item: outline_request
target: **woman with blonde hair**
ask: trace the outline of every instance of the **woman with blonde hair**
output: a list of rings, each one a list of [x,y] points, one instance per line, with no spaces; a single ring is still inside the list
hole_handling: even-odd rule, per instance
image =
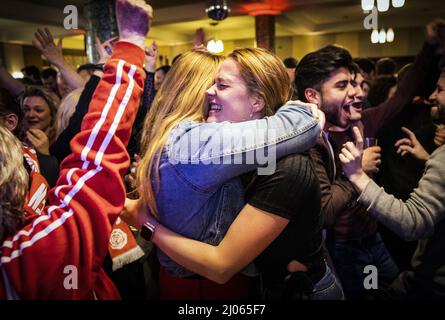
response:
[[[32,86],[26,88],[21,98],[21,105],[28,128],[26,135],[26,140],[35,147],[36,150],[42,154],[49,155],[49,148],[56,138],[56,129],[57,109],[60,102],[59,98],[53,93],[44,88]]]
[[[28,190],[28,173],[23,165],[16,165],[23,163],[23,154],[20,143],[9,130],[0,123],[0,149],[1,151],[0,156],[0,241],[3,241],[4,237],[9,234],[13,234],[24,223],[24,216],[22,212],[25,202],[25,196]]]
[[[263,119],[264,115],[285,104],[291,93],[290,83],[283,65],[275,56],[261,49],[244,49],[232,54],[238,56],[240,63],[249,64],[253,72],[238,71],[237,63],[231,57],[222,63],[215,82],[216,64],[211,68],[195,58],[211,59],[210,53],[192,51],[181,56],[169,72],[156,97],[145,124],[146,132],[143,145],[144,154],[138,172],[141,211],[152,212],[166,226],[184,236],[213,245],[219,244],[244,204],[244,192],[239,175],[258,169],[263,174],[273,173],[275,160],[293,152],[301,152],[314,145],[320,132],[320,127],[306,107],[298,104],[287,104],[274,115]],[[158,255],[161,265],[160,281],[161,299],[228,299],[247,298],[250,293],[251,277],[257,274],[253,264],[240,266],[245,275],[239,274],[223,285],[202,278],[169,257],[169,252],[158,251]],[[209,90],[205,99],[205,89],[217,86],[222,93],[216,97]],[[133,212],[129,201],[128,211]]]
[[[57,113],[56,128],[57,126],[56,135],[56,139],[60,134],[60,133],[68,127],[69,121],[71,117],[74,113],[76,109],[76,106],[79,101],[80,95],[82,94],[83,88],[79,88],[72,91],[66,96],[62,100],[58,108]]]

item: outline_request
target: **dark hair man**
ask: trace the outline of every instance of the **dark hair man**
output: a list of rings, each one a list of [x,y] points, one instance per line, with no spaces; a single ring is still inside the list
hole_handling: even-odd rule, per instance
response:
[[[390,282],[397,274],[398,270],[377,231],[377,221],[366,212],[365,208],[357,203],[358,193],[342,173],[338,156],[339,150],[343,144],[353,138],[350,128],[354,125],[358,126],[365,137],[374,137],[381,127],[391,121],[413,98],[417,87],[421,85],[432,66],[431,59],[440,41],[433,25],[439,23],[436,21],[427,26],[427,40],[415,62],[415,66],[405,80],[400,83],[398,90],[392,98],[375,108],[362,111],[364,97],[362,87],[364,78],[351,63],[352,59],[347,50],[336,46],[329,46],[307,55],[300,61],[297,69],[296,82],[300,99],[317,104],[326,115],[327,125],[324,132],[324,137],[318,146],[310,151],[316,167],[322,190],[322,206],[326,226],[332,231],[331,235],[336,241],[330,241],[330,250],[347,298],[362,299],[367,294],[362,282],[365,276],[364,269],[365,265],[373,265],[378,268],[380,285]],[[364,150],[363,169],[370,174],[377,172],[380,161],[380,147],[376,146]]]

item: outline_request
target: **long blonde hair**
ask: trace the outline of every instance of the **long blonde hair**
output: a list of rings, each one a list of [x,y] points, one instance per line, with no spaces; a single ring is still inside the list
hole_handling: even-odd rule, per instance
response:
[[[6,128],[0,125],[0,241],[20,227],[24,219],[23,209],[28,186],[28,174],[23,164],[23,155],[20,144],[16,137]]]
[[[203,122],[207,103],[205,92],[213,83],[220,64],[224,58],[204,51],[192,50],[181,55],[168,72],[154,100],[151,108],[145,120],[141,144],[141,151],[142,159],[137,171],[137,184],[140,189],[140,205],[146,207],[153,215],[158,216],[155,193],[152,184],[152,180],[159,182],[159,174],[158,170],[160,155],[172,129],[185,120]]]
[[[269,51],[261,48],[244,48],[235,50],[227,57],[234,59],[238,64],[241,75],[251,95],[260,97],[265,101],[264,115],[267,116],[273,115],[277,109],[283,105],[291,98],[292,92],[291,83],[283,63],[278,57]]]
[[[74,113],[80,97],[84,88],[78,88],[72,91],[62,99],[58,108],[57,113],[56,128],[57,126],[56,134],[56,138],[68,127],[69,121],[71,117]]]

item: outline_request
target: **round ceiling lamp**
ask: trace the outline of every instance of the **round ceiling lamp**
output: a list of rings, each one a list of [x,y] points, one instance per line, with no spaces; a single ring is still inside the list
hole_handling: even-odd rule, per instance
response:
[[[227,4],[228,3],[224,0],[213,0],[209,2],[207,3],[209,3],[205,11],[208,17],[213,20],[220,21],[226,19],[231,11]]]

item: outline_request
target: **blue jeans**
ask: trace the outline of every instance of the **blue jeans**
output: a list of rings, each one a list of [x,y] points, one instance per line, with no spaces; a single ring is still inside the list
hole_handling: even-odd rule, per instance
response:
[[[344,294],[342,288],[339,281],[336,276],[326,264],[326,271],[322,279],[317,282],[314,287],[312,293],[302,298],[308,300],[344,300]]]
[[[378,271],[378,285],[380,289],[389,285],[395,279],[399,272],[398,268],[385,246],[379,233],[374,234],[361,240],[345,240],[335,239],[334,252],[331,252],[336,271],[339,276],[347,299],[358,300],[364,299],[372,293],[364,287],[364,280],[367,275],[364,270],[367,265],[372,265],[376,267]]]
[[[266,288],[262,288],[262,298],[266,300],[340,300],[344,300],[344,294],[340,282],[326,263],[326,270],[323,276],[312,288],[310,293],[304,292],[307,291],[308,286],[306,285],[312,286],[308,277],[303,273],[299,273],[297,277],[292,284],[289,280],[281,283],[275,283],[275,285]],[[291,274],[295,276],[296,274]]]

